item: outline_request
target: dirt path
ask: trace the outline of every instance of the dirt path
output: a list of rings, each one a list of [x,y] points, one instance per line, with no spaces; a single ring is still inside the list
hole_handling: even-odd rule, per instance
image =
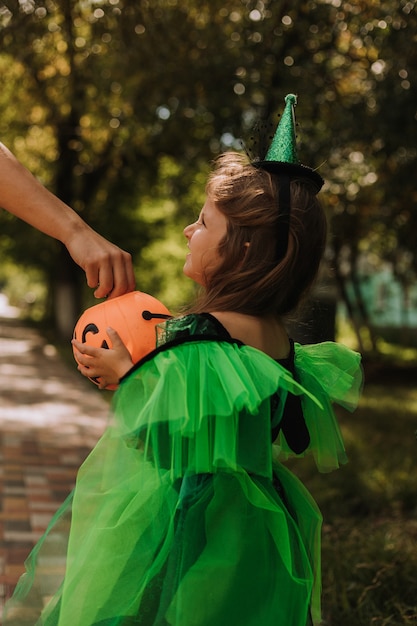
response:
[[[42,534],[53,514],[73,487],[77,470],[102,433],[107,419],[108,405],[98,391],[73,368],[62,362],[54,347],[47,344],[39,333],[12,317],[1,317],[1,313],[13,315],[13,311],[3,308],[0,312],[0,614],[5,599],[10,596],[23,569],[23,563],[33,545]]]

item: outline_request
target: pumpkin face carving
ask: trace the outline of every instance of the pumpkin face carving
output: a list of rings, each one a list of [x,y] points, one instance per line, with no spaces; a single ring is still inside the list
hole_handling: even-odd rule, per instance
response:
[[[87,309],[80,317],[74,329],[74,338],[93,347],[112,348],[111,341],[105,330],[110,327],[116,331],[127,348],[135,364],[156,347],[156,334],[155,326],[171,316],[169,311],[160,301],[146,293],[135,291],[112,299],[104,301]],[[91,381],[98,385],[99,379],[90,378]],[[108,385],[107,389],[117,389],[116,385]]]

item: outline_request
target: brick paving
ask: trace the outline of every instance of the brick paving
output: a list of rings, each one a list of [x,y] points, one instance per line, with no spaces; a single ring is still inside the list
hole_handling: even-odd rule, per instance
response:
[[[108,404],[101,394],[73,368],[64,362],[38,332],[12,317],[2,317],[0,309],[0,621],[3,603],[11,594],[24,567],[23,563],[31,549],[46,528],[52,516],[74,485],[77,470],[104,430],[108,412]]]

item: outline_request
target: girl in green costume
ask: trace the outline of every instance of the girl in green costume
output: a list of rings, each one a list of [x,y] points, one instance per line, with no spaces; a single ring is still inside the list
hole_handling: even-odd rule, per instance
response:
[[[187,314],[159,326],[156,350],[134,365],[116,332],[112,332],[113,349],[106,350],[75,342],[80,371],[87,376],[101,377],[103,387],[119,381],[109,427],[79,471],[76,487],[27,561],[27,569],[5,611],[4,626],[306,626],[320,623],[320,510],[299,480],[281,463],[290,456],[312,453],[320,471],[331,471],[347,460],[332,406],[333,401],[353,410],[357,402],[362,380],[359,355],[332,342],[302,347],[288,339],[282,319],[297,306],[316,277],[325,243],[326,227],[324,215],[316,196],[323,182],[317,173],[297,162],[293,129],[295,96],[287,96],[284,114],[265,160],[253,163],[235,152],[220,156],[207,184],[207,199],[198,220],[184,230],[189,250],[183,272],[203,287],[200,297]]]

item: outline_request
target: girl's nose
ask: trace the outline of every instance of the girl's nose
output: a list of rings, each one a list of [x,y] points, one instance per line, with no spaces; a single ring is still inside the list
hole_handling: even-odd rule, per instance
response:
[[[191,237],[194,224],[189,224],[184,228],[183,233],[184,235],[187,239]]]

